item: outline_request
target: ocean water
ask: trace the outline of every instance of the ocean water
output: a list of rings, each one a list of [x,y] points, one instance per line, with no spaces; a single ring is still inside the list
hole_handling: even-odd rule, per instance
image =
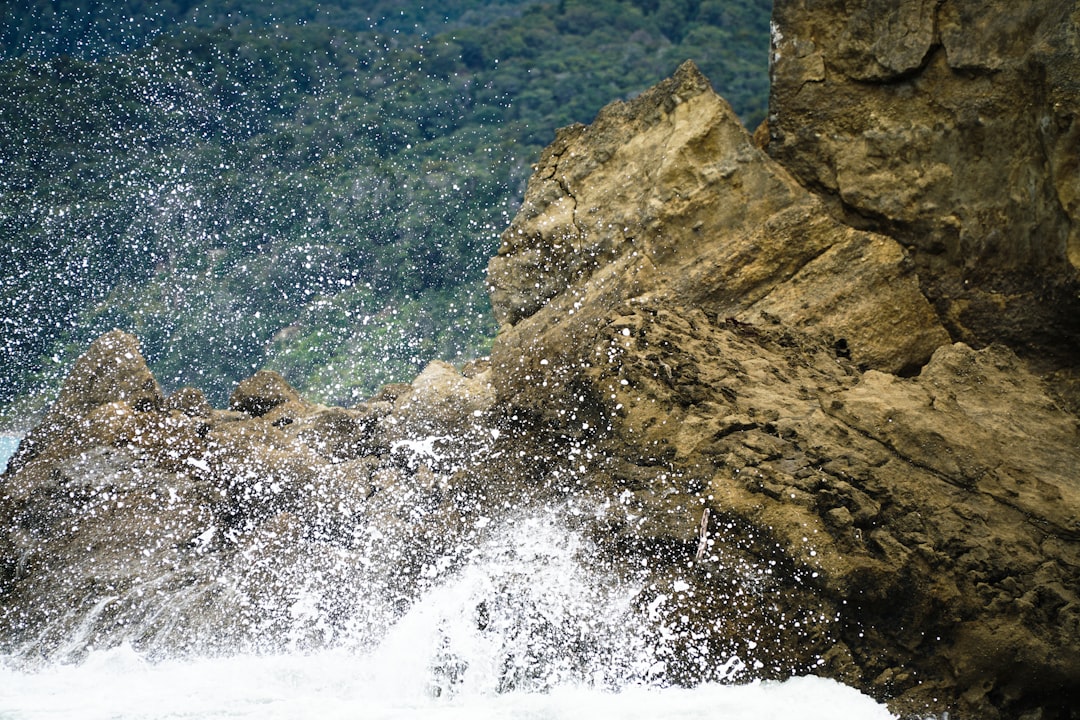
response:
[[[91,720],[240,719],[279,720],[302,718],[365,720],[399,719],[478,720],[493,719],[565,720],[611,718],[731,720],[884,720],[894,717],[881,705],[852,689],[825,678],[799,677],[781,683],[761,682],[738,685],[711,684],[688,689],[632,685],[613,691],[567,684],[544,692],[462,693],[446,698],[405,691],[416,677],[387,678],[386,658],[377,652],[363,657],[337,651],[314,653],[151,662],[128,646],[93,653],[80,664],[50,666],[33,671],[0,667],[0,718],[7,720]]]
[[[19,444],[20,438],[12,436],[0,435],[0,474],[4,471],[10,458],[15,452]]]
[[[196,718],[247,718],[268,720],[291,718],[359,719],[424,718],[482,720],[486,718],[556,719],[587,718],[701,718],[737,720],[789,719],[872,720],[893,717],[882,707],[853,690],[824,679],[807,677],[776,684],[764,683],[730,686],[712,685],[689,689],[629,687],[615,693],[586,688],[560,687],[545,693],[514,693],[456,697],[446,700],[428,697],[396,697],[374,682],[370,660],[331,653],[302,656],[250,657],[150,664],[128,648],[96,654],[80,665],[55,667],[31,674],[0,670],[0,718],[69,718],[73,720]]]
[[[893,717],[884,706],[844,685],[819,677],[797,677],[784,682],[710,683],[691,688],[665,686],[656,680],[663,655],[626,613],[632,589],[605,581],[598,583],[571,563],[574,543],[554,545],[534,525],[514,538],[515,552],[481,552],[475,562],[430,589],[387,629],[361,628],[359,633],[378,640],[328,649],[210,657],[164,658],[135,650],[128,644],[90,651],[76,662],[34,661],[32,652],[0,658],[0,720],[291,720],[309,718],[324,720],[567,720],[632,719],[737,720],[885,720]],[[734,675],[745,666],[738,657],[720,660]],[[588,652],[567,650],[590,634]],[[531,581],[512,584],[527,569]],[[484,622],[476,621],[479,607],[484,607]]]
[[[133,647],[122,633],[111,639],[77,624],[67,631],[74,654],[42,660],[34,641],[0,660],[0,720],[239,720],[524,719],[535,720],[663,719],[756,720],[883,720],[893,717],[883,705],[849,687],[819,677],[797,677],[784,682],[740,682],[754,658],[712,657],[718,681],[691,688],[664,686],[665,639],[634,605],[640,586],[588,561],[597,553],[586,537],[557,520],[558,513],[544,512],[494,524],[484,540],[470,549],[466,563],[443,571],[433,562],[430,580],[408,607],[393,613],[366,612],[346,624],[330,646],[315,649],[283,647],[260,653],[241,651],[225,656],[171,655],[169,647]],[[331,592],[315,583],[290,595],[290,615],[308,625]],[[364,607],[377,606],[385,593],[372,578],[347,573],[331,579],[337,591],[362,597]],[[180,598],[138,593],[168,607]],[[300,561],[297,586],[304,574]],[[193,636],[208,629],[189,629]]]

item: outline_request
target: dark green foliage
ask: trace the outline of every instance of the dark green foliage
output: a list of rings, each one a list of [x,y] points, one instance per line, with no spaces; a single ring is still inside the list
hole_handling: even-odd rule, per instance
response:
[[[750,125],[762,119],[766,105],[768,2],[577,0],[558,2],[428,2],[423,9],[392,0],[372,4],[226,1],[198,4],[132,3],[123,13],[146,32],[82,20],[103,14],[101,2],[40,2],[16,24],[6,3],[5,46],[82,52],[40,59],[33,52],[0,64],[0,272],[0,405],[41,386],[52,387],[74,355],[98,333],[118,326],[139,334],[152,367],[168,390],[187,383],[204,387],[219,405],[237,380],[266,365],[280,370],[310,396],[345,404],[369,393],[381,382],[407,377],[434,356],[458,362],[485,351],[494,329],[486,299],[484,269],[521,193],[530,163],[559,125],[589,121],[604,103],[641,92],[691,56]]]
[[[522,7],[534,4],[538,0],[426,0],[422,3],[388,0],[216,0],[197,2],[190,0],[21,0],[14,2],[0,2],[0,58],[6,59],[26,55],[41,57],[65,55],[86,59],[131,51],[142,47],[159,35],[172,33],[180,26],[197,28],[230,27],[259,27],[315,24],[356,33],[375,30],[390,34],[418,34],[457,25],[480,27],[501,18],[517,15]]]

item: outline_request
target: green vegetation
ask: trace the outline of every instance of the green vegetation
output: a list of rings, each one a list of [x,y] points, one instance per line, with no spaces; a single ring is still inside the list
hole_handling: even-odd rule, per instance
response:
[[[530,163],[558,126],[591,120],[602,104],[635,95],[692,57],[751,127],[765,115],[769,3],[756,0],[563,0],[559,2],[431,2],[420,8],[385,0],[358,12],[352,3],[222,1],[214,3],[129,3],[126,23],[96,24],[97,2],[38,2],[17,28],[5,24],[5,47],[23,49],[0,67],[0,229],[1,405],[55,386],[75,355],[101,331],[120,326],[139,335],[152,367],[167,389],[189,384],[204,388],[221,405],[237,380],[264,366],[279,369],[310,397],[351,404],[388,380],[407,378],[434,356],[458,362],[485,352],[494,331],[483,280],[486,263],[523,190]],[[83,24],[45,18],[51,7]]]

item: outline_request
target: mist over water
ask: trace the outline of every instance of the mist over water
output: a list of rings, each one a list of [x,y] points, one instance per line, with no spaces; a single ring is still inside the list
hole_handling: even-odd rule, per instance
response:
[[[19,441],[19,437],[0,435],[0,474],[5,470],[10,459],[16,451]]]
[[[643,620],[657,609],[636,607],[635,598],[641,589],[636,580],[595,566],[591,544],[553,513],[525,515],[494,528],[471,548],[459,568],[450,560],[430,564],[431,582],[411,605],[397,609],[357,572],[357,584],[344,590],[357,596],[355,617],[342,623],[335,642],[316,648],[297,641],[277,651],[176,657],[163,647],[103,644],[68,661],[41,661],[29,647],[0,661],[0,719],[17,720],[36,718],[366,718],[805,718],[868,720],[892,717],[883,707],[852,689],[820,678],[797,678],[784,683],[708,684],[690,689],[665,686],[661,680],[667,650],[664,627],[658,632]],[[293,593],[291,611],[298,627],[311,627],[323,601],[317,582]],[[716,658],[719,679],[737,679],[744,663],[738,657]],[[87,642],[75,628],[72,647]],[[138,637],[138,628],[126,628],[127,637]],[[159,603],[181,602],[166,596]]]

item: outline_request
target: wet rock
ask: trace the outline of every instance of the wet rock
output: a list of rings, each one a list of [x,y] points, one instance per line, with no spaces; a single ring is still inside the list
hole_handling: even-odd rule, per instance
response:
[[[171,410],[177,410],[187,415],[195,417],[209,417],[213,409],[203,392],[197,388],[185,387],[177,390],[167,397],[165,401],[165,408]]]
[[[0,648],[54,658],[78,657],[90,648],[126,641],[153,652],[188,653],[276,649],[338,642],[358,612],[392,617],[416,590],[416,577],[435,556],[450,556],[478,510],[457,488],[476,481],[476,475],[451,469],[451,458],[476,457],[495,436],[463,427],[491,407],[492,395],[480,373],[468,379],[444,363],[434,365],[411,386],[399,387],[399,407],[379,399],[348,410],[309,404],[276,373],[259,373],[239,385],[227,410],[213,410],[197,390],[182,390],[165,400],[130,336],[113,332],[97,341],[77,363],[61,397],[43,423],[28,436],[18,462],[11,465],[0,484]],[[319,608],[297,615],[297,592],[321,597]],[[432,443],[429,431],[458,433],[454,448]],[[371,598],[355,592],[361,573],[370,571]]]
[[[894,238],[853,229],[761,152],[690,65],[632,103],[610,105],[592,126],[564,130],[541,159],[521,210],[489,267],[493,305],[503,326],[492,351],[492,378],[499,400],[533,422],[538,443],[578,457],[531,474],[529,483],[560,485],[562,476],[611,502],[603,531],[617,549],[635,548],[660,561],[654,587],[686,587],[672,622],[690,637],[708,638],[717,657],[732,652],[754,661],[758,677],[822,671],[860,686],[905,713],[957,711],[990,718],[1038,707],[1047,716],[1064,717],[1074,698],[1060,689],[1076,673],[1075,584],[1066,582],[1044,625],[999,588],[1003,571],[1020,597],[1036,594],[1044,566],[1060,581],[1072,550],[1047,558],[1041,548],[1076,543],[1077,424],[1011,350],[953,345],[921,291],[915,262]],[[931,48],[933,3],[907,3],[894,10],[870,7],[845,37],[845,63],[865,68],[863,81],[913,72]],[[997,629],[1040,670],[1018,675],[1000,643],[969,662],[962,658]],[[870,43],[860,29],[880,12],[891,12],[886,38]],[[807,69],[818,50],[806,43],[791,49]],[[857,186],[887,203],[893,196],[871,180]],[[770,599],[767,605],[744,602],[747,585]],[[684,679],[709,675],[686,665]]]
[[[448,432],[460,435],[472,423],[491,409],[495,401],[495,393],[485,372],[469,378],[447,362],[431,361],[410,385],[409,392],[403,393],[395,399],[394,410],[396,414],[409,419],[410,432],[416,434],[422,431],[431,433]]]
[[[62,450],[81,445],[81,436],[88,427],[81,420],[98,407],[110,403],[123,403],[134,411],[143,412],[161,407],[165,400],[160,387],[148,368],[134,336],[120,331],[113,331],[98,338],[77,361],[68,376],[55,403],[40,423],[26,436],[7,468],[13,470],[48,448]]]
[[[241,382],[230,396],[229,405],[230,409],[248,414],[255,417],[262,416],[281,405],[288,403],[300,403],[302,400],[298,392],[277,372],[268,370],[261,370],[251,377]]]
[[[493,380],[502,397],[534,395],[523,404],[577,405],[571,388],[569,400],[556,397],[567,382],[542,387],[534,378],[573,376],[582,361],[579,350],[618,304],[638,297],[700,309],[713,315],[755,322],[769,316],[811,334],[826,332],[842,341],[857,363],[890,371],[919,367],[948,337],[923,295],[903,249],[889,238],[853,230],[834,221],[819,200],[757,148],[730,108],[711,89],[694,65],[687,63],[674,77],[630,102],[605,107],[592,126],[565,129],[544,154],[528,188],[522,210],[502,236],[499,252],[489,265],[493,310],[504,327],[492,352]],[[887,293],[888,322],[868,324],[867,319],[881,317],[880,293]]]
[[[136,337],[120,331],[112,331],[97,339],[78,360],[69,375],[51,412],[74,418],[97,406],[110,402],[124,402],[141,411],[159,408],[164,400],[160,387],[150,372],[142,355]]]

